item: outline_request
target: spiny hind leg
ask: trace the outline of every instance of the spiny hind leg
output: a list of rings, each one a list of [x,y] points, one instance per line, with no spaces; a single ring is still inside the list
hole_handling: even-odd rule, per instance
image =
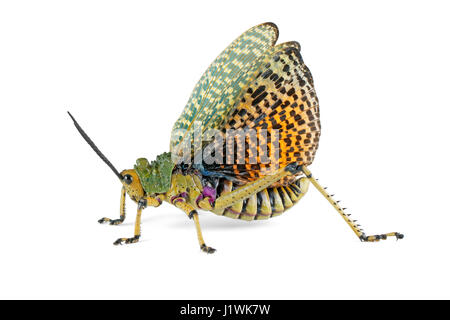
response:
[[[185,212],[188,217],[194,221],[196,229],[198,241],[200,246],[200,249],[204,252],[210,254],[214,253],[217,250],[213,248],[206,245],[202,235],[201,227],[200,226],[198,214],[194,207],[190,204],[186,203],[184,198],[177,198],[172,201],[173,205]]]
[[[404,235],[398,232],[394,232],[376,235],[371,235],[367,236],[363,231],[360,225],[356,224],[357,220],[353,220],[350,218],[350,214],[347,214],[343,211],[346,210],[339,205],[339,201],[335,201],[329,193],[324,189],[312,175],[312,173],[306,167],[302,166],[302,170],[306,176],[317,189],[330,203],[335,209],[342,217],[361,241],[366,242],[376,242],[380,240],[385,240],[389,237],[396,237],[396,239],[403,239]]]
[[[126,191],[125,187],[122,187],[121,193],[120,208],[120,218],[118,219],[111,219],[106,217],[102,218],[99,220],[97,221],[101,224],[108,223],[111,225],[118,225],[123,223],[126,217],[125,205],[126,195]]]
[[[130,238],[120,238],[116,240],[113,244],[118,245],[134,243],[138,242],[141,235],[141,216],[142,210],[149,206],[157,207],[161,204],[162,200],[158,198],[147,197],[140,200],[139,199],[137,213],[135,222],[135,226],[134,237]]]

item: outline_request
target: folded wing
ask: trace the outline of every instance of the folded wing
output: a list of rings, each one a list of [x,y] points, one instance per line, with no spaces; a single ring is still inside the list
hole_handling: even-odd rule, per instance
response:
[[[202,76],[195,87],[187,104],[179,118],[173,126],[170,147],[172,154],[178,155],[187,143],[193,144],[194,121],[200,124],[203,132],[209,129],[221,129],[226,122],[230,113],[235,106],[241,92],[255,77],[261,65],[269,58],[268,53],[275,43],[278,37],[278,28],[272,23],[264,23],[248,30],[234,41],[219,55]]]

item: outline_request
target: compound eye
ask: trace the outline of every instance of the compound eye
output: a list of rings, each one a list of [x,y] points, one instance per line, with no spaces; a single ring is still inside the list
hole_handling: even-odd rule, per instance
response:
[[[124,176],[124,182],[128,185],[130,185],[133,181],[132,176],[128,174]]]

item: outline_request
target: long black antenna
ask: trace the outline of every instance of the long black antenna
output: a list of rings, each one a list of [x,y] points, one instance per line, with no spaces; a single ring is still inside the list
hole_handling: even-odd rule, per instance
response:
[[[92,148],[101,159],[107,164],[120,180],[123,180],[123,177],[112,164],[106,157],[98,148],[94,143],[84,131],[74,118],[68,110],[69,117],[70,116],[73,121],[75,126],[81,135],[85,140]]]

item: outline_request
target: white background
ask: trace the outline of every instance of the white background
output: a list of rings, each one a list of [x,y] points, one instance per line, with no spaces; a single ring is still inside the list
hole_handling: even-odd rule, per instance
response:
[[[0,298],[166,298],[201,299],[426,298],[450,298],[448,135],[450,57],[448,3],[444,1],[308,1],[230,1],[222,2],[121,1],[34,2],[12,1],[0,3],[0,134],[2,175],[0,221]],[[280,30],[280,42],[294,40],[301,42],[303,58],[312,71],[321,105],[322,135],[317,157],[310,169],[331,190],[370,233],[401,231],[407,236],[401,241],[390,240],[372,244],[361,243],[329,204],[312,188],[298,205],[279,218],[249,224],[205,213],[200,216],[206,243],[219,250],[212,256],[199,251],[193,223],[181,212],[167,204],[159,208],[144,210],[141,243],[118,247],[111,245],[116,238],[133,236],[135,205],[128,201],[128,218],[122,226],[99,225],[96,221],[103,216],[119,217],[120,183],[77,133],[65,110],[69,110],[118,169],[131,168],[138,157],[152,158],[167,149],[171,128],[185,104],[194,85],[211,61],[235,38],[250,27],[266,21],[276,22]]]

